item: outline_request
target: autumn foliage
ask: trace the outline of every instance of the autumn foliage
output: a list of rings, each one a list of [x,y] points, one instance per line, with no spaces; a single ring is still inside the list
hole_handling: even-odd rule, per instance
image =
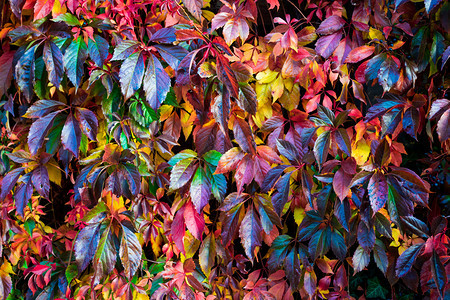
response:
[[[0,300],[11,299],[339,299],[447,299],[450,295],[450,244],[448,228],[450,209],[448,165],[450,148],[449,54],[450,3],[441,0],[337,1],[309,0],[233,0],[10,0],[1,2],[0,99]]]

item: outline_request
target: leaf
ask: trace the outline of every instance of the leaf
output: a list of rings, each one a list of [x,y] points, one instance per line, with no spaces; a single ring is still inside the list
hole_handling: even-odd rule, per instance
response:
[[[342,37],[342,32],[339,31],[330,35],[323,36],[321,37],[317,40],[315,49],[318,54],[325,58],[326,58],[330,57],[339,44],[340,41]]]
[[[320,229],[312,235],[311,239],[309,242],[308,247],[308,251],[311,257],[315,260],[319,257],[326,254],[329,250],[331,241],[331,231],[330,227],[325,227],[324,229]]]
[[[293,171],[290,172],[285,174],[278,181],[275,186],[276,190],[277,190],[275,194],[273,194],[272,199],[273,206],[278,215],[281,215],[282,212],[284,207],[288,200],[290,188],[290,177]]]
[[[0,97],[2,97],[7,91],[11,84],[11,81],[13,73],[13,60],[15,52],[16,51],[8,51],[3,53],[0,57]]]
[[[56,110],[65,106],[64,103],[58,101],[50,100],[38,100],[30,107],[28,109],[24,115],[23,116],[23,117],[30,118],[39,118],[44,116],[51,112]]]
[[[298,286],[300,282],[301,276],[301,271],[300,260],[299,262],[297,251],[293,247],[290,252],[286,255],[285,263],[285,267],[286,277],[289,280],[291,287],[294,291],[298,289]]]
[[[134,276],[141,262],[142,250],[141,246],[137,237],[135,233],[126,226],[122,226],[122,236],[120,245],[119,254],[124,270],[125,275],[130,279]]]
[[[17,62],[15,69],[15,77],[17,81],[19,87],[28,101],[30,101],[33,94],[33,90],[35,74],[35,63],[34,56],[37,45],[34,45],[25,52],[20,58]]]
[[[236,117],[234,123],[233,128],[234,136],[239,145],[244,152],[254,155],[256,154],[256,143],[255,145],[253,134],[251,129],[248,123],[241,119],[242,118]]]
[[[422,238],[426,239],[429,238],[428,229],[427,225],[424,222],[417,218],[413,216],[402,216],[401,219],[410,231],[415,234]]]
[[[112,61],[119,60],[124,60],[130,56],[138,47],[140,43],[138,41],[130,40],[125,40],[118,44],[114,49],[113,57],[111,59]]]
[[[28,143],[29,149],[32,155],[35,155],[41,147],[48,132],[52,126],[54,118],[62,111],[57,111],[49,114],[44,117],[42,117],[33,122],[30,128],[28,136]]]
[[[361,61],[372,55],[375,50],[374,46],[363,45],[363,46],[358,47],[351,50],[345,60],[344,63],[356,63]]]
[[[214,265],[216,254],[216,250],[214,234],[209,234],[203,241],[200,247],[199,256],[199,263],[201,268],[205,274],[209,277],[213,265]]]
[[[335,138],[337,144],[342,151],[349,157],[351,156],[351,143],[347,132],[348,131],[343,128],[338,128],[335,132],[334,130]]]
[[[158,51],[158,52],[162,57],[169,65],[172,69],[177,70],[178,67],[180,63],[188,53],[184,48],[180,46],[170,45],[156,45],[154,46]],[[170,29],[168,28],[163,28],[159,30],[151,37],[153,37],[164,29]]]
[[[226,247],[233,241],[235,237],[238,230],[239,221],[243,218],[244,214],[244,210],[242,204],[238,204],[230,210],[222,214],[222,232],[221,230],[222,245]]]
[[[367,66],[364,72],[366,80],[373,80],[377,78],[378,77],[378,73],[380,69],[381,65],[387,58],[387,54],[385,53],[380,53],[372,58],[367,64]]]
[[[107,41],[105,39],[98,35],[94,35],[94,39],[88,39],[88,52],[90,57],[95,63],[98,67],[102,67],[104,63],[104,62],[107,58],[109,49],[109,45]]]
[[[450,109],[446,110],[439,120],[437,126],[437,131],[439,138],[442,144],[443,143],[450,138],[450,132],[449,128],[450,120]]]
[[[425,3],[425,7],[428,14],[443,0],[426,0],[424,1]]]
[[[74,249],[75,251],[75,257],[78,267],[79,273],[84,271],[93,257],[97,248],[99,241],[100,233],[100,229],[101,225],[97,223],[93,223],[95,224],[90,224],[85,227],[79,232],[76,240]]]
[[[229,150],[224,154],[221,157],[219,161],[216,169],[215,174],[220,174],[229,172],[236,169],[236,168],[238,164],[243,158],[245,154],[238,147],[234,147]]]
[[[398,277],[402,277],[408,273],[409,272],[418,256],[421,255],[425,245],[425,243],[421,243],[413,245],[403,252],[397,260],[395,270],[396,274]]]
[[[141,87],[143,76],[144,78],[144,60],[142,52],[139,51],[132,54],[124,60],[121,66],[119,74],[121,87],[121,91],[124,96],[125,100],[126,100],[133,96],[136,91]],[[148,77],[146,80],[150,80]]]
[[[198,20],[201,20],[201,18],[203,3],[201,0],[184,0],[182,1],[187,10],[191,13],[194,18]]]
[[[98,283],[101,278],[105,276],[110,274],[113,270],[115,266],[116,262],[117,252],[116,247],[114,243],[114,238],[112,232],[111,224],[108,224],[102,233],[99,241],[98,246],[93,259],[93,264],[95,272],[94,275],[94,282]]]
[[[409,107],[404,113],[402,122],[405,132],[417,140],[417,137],[416,137],[418,129],[419,123],[419,112],[416,108],[412,107]]]
[[[67,49],[64,55],[64,65],[69,79],[74,85],[77,89],[79,86],[84,73],[84,64],[86,60],[87,56],[87,48],[86,44],[81,36],[77,37],[79,38],[73,40]]]
[[[63,55],[61,51],[57,45],[51,41],[47,41],[44,45],[43,55],[47,71],[49,74],[49,81],[58,88],[64,74],[64,68]]]
[[[149,57],[147,64],[147,68],[145,73],[144,82],[144,90],[146,94],[146,99],[152,109],[157,110],[165,99],[170,89],[170,85],[171,83],[170,78],[162,66],[159,60],[152,54]]]
[[[237,102],[240,108],[241,108],[246,111],[250,114],[252,115],[256,114],[257,110],[257,96],[254,90],[248,83],[243,83],[245,84],[239,84],[239,97]]]
[[[324,131],[324,132],[320,134],[315,142],[314,147],[314,153],[320,168],[328,155],[328,153],[330,145],[330,131]]]
[[[20,181],[23,182],[18,185],[14,194],[15,204],[17,213],[23,217],[24,215],[24,209],[31,197],[33,192],[33,187],[31,177],[31,173],[28,173],[21,177]]]
[[[346,258],[347,251],[347,247],[344,238],[339,231],[335,230],[331,233],[331,249],[338,259],[343,260]]]
[[[263,183],[261,187],[261,192],[266,193],[272,188],[279,178],[286,168],[290,166],[286,165],[281,165],[270,169],[267,173],[264,179]]]
[[[323,35],[327,35],[332,34],[338,31],[343,28],[346,23],[344,19],[341,17],[336,15],[332,15],[324,20],[316,31],[316,33]]]
[[[171,225],[171,230],[172,238],[177,248],[184,254],[187,252],[185,252],[184,241],[184,237],[186,228],[184,218],[184,211],[185,207],[184,206],[179,210],[177,211],[174,217],[173,221]]]
[[[270,235],[275,225],[281,227],[281,221],[279,216],[274,210],[271,202],[270,199],[266,199],[266,197],[260,196],[255,200],[255,206],[259,214],[262,227],[266,234]]]
[[[368,227],[363,221],[361,221],[358,226],[357,238],[360,245],[367,253],[370,253],[375,243],[376,236],[374,230],[372,226]]]
[[[170,189],[174,190],[182,187],[189,182],[189,181],[192,177],[196,169],[197,165],[193,163],[192,159],[187,158],[180,161],[173,167],[170,178]]]
[[[45,17],[50,14],[54,5],[55,0],[37,0],[34,6],[34,21],[41,19]]]
[[[98,121],[96,115],[91,111],[85,108],[76,107],[77,117],[78,121],[79,120],[82,131],[84,132],[89,139],[96,141],[97,139],[98,125]]]
[[[136,196],[140,193],[141,189],[141,176],[138,169],[137,168],[134,164],[128,163],[123,163],[120,165],[120,169],[126,180],[127,181],[132,195]]]
[[[198,213],[200,213],[205,205],[208,204],[211,192],[211,184],[210,180],[207,176],[203,168],[199,167],[196,171],[192,180],[190,188],[190,193],[192,201]]]
[[[232,97],[237,98],[239,98],[239,86],[235,74],[231,68],[227,59],[222,55],[218,55],[216,61],[216,65],[217,63],[216,69],[217,75],[220,81],[226,86],[230,93]]]
[[[349,191],[349,187],[352,180],[352,176],[344,171],[341,167],[335,174],[333,180],[333,188],[340,201],[343,201],[347,196]]]
[[[198,240],[202,240],[202,236],[204,229],[205,225],[205,221],[203,217],[195,208],[192,202],[187,202],[185,206],[184,213],[184,218],[186,226],[191,234]]]
[[[277,148],[281,155],[285,156],[291,164],[299,166],[301,162],[301,157],[296,147],[293,145],[288,141],[280,139],[277,139],[276,144],[277,144]]]
[[[442,299],[444,299],[445,288],[448,283],[447,278],[446,270],[439,257],[435,249],[433,249],[433,253],[431,259],[431,270],[434,282],[436,283],[436,286]]]
[[[286,235],[281,235],[277,237],[276,237],[273,242],[271,246],[271,252],[269,258],[267,262],[267,265],[270,271],[273,272],[281,267],[282,264],[285,259],[288,250],[287,248],[290,243],[292,239],[290,236]]]
[[[375,172],[370,179],[368,186],[369,198],[373,212],[374,214],[382,208],[383,208],[388,198],[388,185],[385,176],[378,172]]]
[[[386,299],[389,294],[389,291],[385,288],[383,286],[379,281],[377,277],[373,278],[370,278],[368,281],[366,297],[370,298],[385,299]]]
[[[81,134],[80,125],[78,121],[73,115],[74,114],[70,113],[66,120],[66,121],[62,130],[61,139],[63,145],[65,149],[69,150],[76,158],[78,158],[81,139]]]
[[[342,201],[338,199],[336,199],[334,209],[334,214],[338,220],[339,222],[348,233],[349,230],[350,210],[350,205],[348,201],[344,200]]]
[[[33,185],[38,193],[44,198],[48,199],[49,198],[49,194],[50,186],[49,177],[47,169],[44,165],[40,164],[33,170],[32,175],[32,181]]]
[[[2,184],[1,188],[0,199],[2,202],[13,188],[20,176],[26,168],[16,168],[14,169],[13,169],[4,176],[1,183]]]
[[[373,249],[373,253],[375,262],[377,266],[383,273],[384,274],[386,274],[389,262],[388,257],[386,253],[386,249],[383,243],[380,239],[377,239]]]
[[[370,261],[370,256],[361,246],[357,246],[359,247],[355,250],[352,261],[353,263],[353,267],[355,271],[355,273],[357,273],[361,271],[368,266],[368,265]]]

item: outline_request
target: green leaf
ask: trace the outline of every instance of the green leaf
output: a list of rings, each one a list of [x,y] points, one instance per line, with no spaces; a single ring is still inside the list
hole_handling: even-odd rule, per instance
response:
[[[84,64],[86,60],[87,56],[87,47],[84,41],[82,36],[80,36],[76,39],[74,39],[66,50],[64,57],[64,65],[69,79],[74,85],[77,90],[81,82],[84,72]]]
[[[387,299],[388,294],[389,296],[389,291],[385,288],[383,286],[379,281],[377,277],[372,277],[374,278],[369,278],[367,288],[366,297],[368,298]]]
[[[199,255],[199,263],[204,273],[209,277],[210,273],[211,273],[211,269],[214,264],[216,253],[215,241],[214,234],[209,234],[203,241],[200,248]]]
[[[65,271],[66,280],[70,286],[71,281],[78,276],[78,269],[76,264],[70,264]]]

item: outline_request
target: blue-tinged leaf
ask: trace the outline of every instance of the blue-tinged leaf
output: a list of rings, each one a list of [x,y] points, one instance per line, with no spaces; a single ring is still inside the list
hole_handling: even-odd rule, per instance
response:
[[[289,161],[292,164],[297,166],[300,165],[301,156],[296,147],[289,142],[290,141],[279,139],[277,139],[276,144],[277,144],[277,148],[281,155],[285,156]]]
[[[343,260],[346,258],[347,251],[347,247],[345,243],[345,239],[344,238],[339,231],[335,230],[331,233],[331,249],[338,259]]]
[[[63,55],[60,49],[56,44],[49,40],[44,44],[43,56],[47,72],[48,72],[49,80],[54,86],[58,88],[64,74],[64,66]]]
[[[33,170],[32,175],[32,181],[33,185],[38,193],[39,193],[41,197],[48,199],[49,197],[50,184],[49,180],[49,176],[47,168],[44,165],[40,164]]]
[[[424,1],[425,3],[425,7],[428,14],[441,2],[443,1],[441,0],[426,0]]]
[[[172,69],[177,70],[178,67],[180,63],[188,53],[184,48],[180,46],[170,45],[156,45],[154,46],[158,51],[159,53],[162,57],[169,65]]]
[[[363,121],[368,122],[379,116],[383,115],[385,112],[395,107],[404,103],[405,102],[400,100],[400,99],[396,100],[393,100],[377,99],[381,102],[376,103],[378,104],[373,105],[369,108],[367,113]]]
[[[20,180],[22,182],[18,185],[14,194],[15,204],[17,213],[23,217],[24,215],[24,209],[32,195],[33,191],[33,187],[31,177],[31,173],[28,173],[23,176],[22,176]]]
[[[119,74],[122,94],[124,95],[125,100],[126,100],[133,96],[137,90],[141,87],[144,74],[144,60],[143,53],[140,51],[132,54],[122,63]]]
[[[424,222],[417,218],[413,216],[403,216],[405,217],[401,217],[401,219],[408,229],[413,233],[420,237],[425,239],[429,238],[429,232],[428,227]]]
[[[326,254],[328,251],[330,247],[331,241],[331,231],[330,227],[328,227],[319,230],[313,234],[310,241],[309,242],[308,247],[308,251],[310,255],[314,260],[320,256]]]
[[[15,67],[15,77],[20,89],[23,93],[28,101],[30,101],[33,94],[34,81],[35,73],[35,67],[34,56],[36,48],[36,45],[34,45],[25,52],[20,58],[17,63]]]
[[[73,115],[74,114],[70,113],[67,118],[62,131],[61,140],[63,145],[65,149],[69,150],[76,158],[78,158],[81,136],[80,124]]]
[[[396,62],[393,58],[389,56],[380,66],[378,73],[378,76],[379,82],[382,85],[385,92],[389,91],[397,82],[399,78],[399,71],[400,67],[398,66]]]
[[[333,112],[328,108],[320,104],[318,104],[317,107],[318,117],[319,115],[320,119],[330,126],[334,126],[333,125],[335,121],[335,116]]]
[[[402,4],[409,1],[410,0],[395,0],[395,9],[396,9]]]
[[[278,180],[278,181],[275,186],[276,190],[277,190],[272,196],[272,200],[273,206],[276,212],[280,215],[282,215],[281,214],[286,203],[287,203],[290,189],[290,177],[293,171],[290,172],[285,174]]]
[[[78,266],[79,272],[84,271],[93,257],[98,246],[100,233],[101,224],[96,223],[88,225],[82,229],[79,233],[75,242],[75,248],[74,246],[75,254],[75,258]]]
[[[370,261],[370,253],[366,252],[361,246],[358,246],[354,253],[352,261],[353,263],[353,267],[355,271],[355,273],[362,271],[365,267],[367,267]]]
[[[49,114],[44,117],[42,117],[33,122],[30,128],[28,136],[28,144],[31,154],[35,155],[41,147],[48,132],[52,126],[53,122],[55,118],[61,111],[57,111]]]
[[[391,110],[382,116],[382,136],[380,137],[383,137],[388,134],[393,134],[399,125],[402,120],[403,110],[404,109],[400,107],[396,107]]]
[[[272,244],[270,249],[272,250],[272,251],[267,262],[268,267],[271,272],[272,272],[280,268],[283,263],[288,251],[288,246],[292,240],[291,236],[285,235],[281,235],[277,237],[276,237]]]
[[[263,193],[267,193],[272,188],[286,168],[290,166],[286,165],[281,165],[270,169],[267,173],[265,177],[262,185],[261,190]]]
[[[222,174],[213,174],[212,177],[211,182],[211,186],[212,192],[216,200],[221,201],[225,197],[227,190],[227,182],[226,177]]]
[[[349,222],[351,214],[350,205],[348,201],[349,200],[343,199],[345,200],[341,201],[337,198],[335,203],[334,210],[334,215],[335,215],[339,222],[348,233],[349,229]]]
[[[444,298],[445,288],[448,283],[447,272],[446,274],[446,269],[443,264],[435,249],[433,249],[433,252],[431,260],[431,270],[433,279],[438,289],[440,295],[443,300]]]
[[[272,204],[270,200],[263,196],[259,196],[254,202],[259,214],[262,226],[266,234],[270,235],[270,233],[273,229],[273,226],[276,225],[281,227],[281,221],[279,216],[274,210]]]
[[[77,90],[81,82],[84,72],[84,64],[86,60],[87,56],[87,47],[82,36],[80,36],[75,40],[73,40],[67,49],[64,55],[64,65],[69,79],[74,85]]]
[[[385,275],[387,270],[389,262],[388,259],[386,248],[383,243],[380,239],[377,239],[373,249],[374,259],[378,267]]]
[[[61,108],[65,106],[65,104],[61,102],[53,100],[38,100],[31,106],[23,116],[23,117],[30,118],[40,118],[49,113]]]
[[[136,235],[131,229],[126,226],[122,226],[122,237],[119,252],[120,259],[124,268],[124,272],[128,279],[132,278],[136,272],[141,262],[142,252],[142,248]]]
[[[286,255],[285,264],[285,270],[286,276],[290,283],[291,288],[293,291],[297,290],[300,283],[301,275],[301,268],[300,263],[296,249],[295,250],[295,247],[291,249],[291,251]]]
[[[404,113],[402,122],[403,128],[407,134],[408,134],[412,137],[417,140],[417,137],[416,137],[420,120],[419,117],[419,110],[413,107],[409,107]]]
[[[376,236],[374,231],[373,226],[368,227],[365,223],[361,221],[358,226],[357,238],[360,245],[366,252],[370,253],[375,243]]]
[[[174,166],[180,161],[184,159],[190,158],[193,159],[197,157],[197,153],[196,152],[189,149],[185,149],[178,153],[173,156],[167,163],[171,166],[173,167]]]
[[[180,161],[173,167],[170,178],[170,189],[173,190],[178,189],[182,187],[188,183],[192,177],[198,166],[191,158],[187,158]]]
[[[28,152],[27,152],[23,150],[18,150],[18,151],[11,153],[6,153],[9,159],[17,163],[29,163],[35,160],[34,159]],[[0,198],[1,200],[1,196]]]
[[[221,234],[222,242],[223,246],[227,247],[235,238],[238,231],[239,220],[244,216],[244,208],[242,203],[237,205],[230,210],[221,214],[222,216],[222,229]]]
[[[98,35],[94,35],[94,40],[90,39],[88,41],[88,51],[89,55],[93,61],[94,61],[97,66],[102,67],[108,55],[109,45],[107,41],[105,39]]]
[[[347,132],[344,128],[339,128],[334,132],[335,134],[335,138],[336,142],[341,150],[349,157],[351,156],[351,144],[350,139]]]
[[[323,216],[325,215],[326,209],[328,202],[328,200],[331,194],[332,189],[332,185],[330,184],[329,184],[325,186],[317,193],[316,197],[317,209],[320,215]]]
[[[413,245],[403,252],[397,260],[395,269],[397,277],[402,277],[408,273],[412,267],[416,260],[418,256],[422,253],[425,246],[425,243],[419,243],[421,244],[417,244]]]
[[[86,179],[87,177],[94,167],[96,167],[96,164],[91,164],[93,165],[89,165],[82,169],[80,173],[76,179],[74,186],[74,200],[77,202],[81,200],[81,196],[80,191],[79,189],[83,188],[84,184],[86,183]]]
[[[385,53],[381,53],[372,58],[367,65],[367,67],[365,71],[365,76],[367,80],[373,80],[377,78],[378,77],[378,73],[380,69],[381,65],[387,58],[387,54]]]
[[[249,208],[247,212],[242,221],[239,232],[239,235],[246,254],[250,261],[254,261],[254,256],[255,248],[261,246],[262,239],[261,235],[262,229],[261,225],[260,220],[257,214],[253,209]]]
[[[14,169],[13,169],[5,175],[2,181],[1,191],[0,196],[0,202],[1,200],[2,202],[12,189],[16,183],[18,179],[25,169],[26,168],[16,168]]]
[[[126,40],[128,41],[123,41],[118,45],[115,46],[114,51],[113,57],[111,59],[112,61],[119,60],[124,60],[130,56],[138,47],[139,46],[139,42],[131,40]]]
[[[149,41],[159,43],[163,43],[170,44],[176,41],[176,34],[175,36],[176,29],[172,27],[168,27],[166,28],[162,28],[158,30],[150,37]]]
[[[128,183],[130,190],[131,193],[135,196],[140,192],[141,186],[141,177],[139,171],[136,167],[136,166],[130,163],[125,163],[120,166],[123,172],[123,174],[125,178]]]
[[[375,213],[385,206],[386,201],[387,203],[388,195],[388,184],[386,178],[383,174],[377,172],[369,179],[368,190],[370,203],[373,211]]]
[[[445,39],[440,32],[436,31],[435,32],[433,36],[433,41],[431,47],[430,55],[433,62],[436,64],[439,57],[443,54],[445,47]]]
[[[81,127],[82,130],[86,135],[90,139],[96,141],[97,139],[98,125],[98,121],[96,115],[91,111],[89,109],[77,107],[76,109],[77,115],[77,119],[79,120]]]
[[[158,59],[152,54],[149,57],[147,64],[147,68],[145,72],[144,85],[144,90],[146,95],[146,99],[152,109],[157,110],[165,99],[170,89],[171,81],[169,76],[163,67]]]
[[[313,151],[319,165],[320,168],[328,155],[331,140],[330,137],[330,131],[325,131],[319,135],[314,145],[314,147]]]

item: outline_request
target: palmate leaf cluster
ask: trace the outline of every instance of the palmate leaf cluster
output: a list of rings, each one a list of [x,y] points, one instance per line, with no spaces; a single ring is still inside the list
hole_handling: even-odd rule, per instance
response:
[[[412,297],[417,294],[430,299],[446,299],[450,294],[448,163],[450,146],[450,110],[448,69],[450,23],[448,2],[439,0],[411,1],[283,1],[275,0],[209,1],[191,0],[109,1],[95,0],[11,0],[1,3],[0,58],[0,241],[0,299],[370,299]]]

